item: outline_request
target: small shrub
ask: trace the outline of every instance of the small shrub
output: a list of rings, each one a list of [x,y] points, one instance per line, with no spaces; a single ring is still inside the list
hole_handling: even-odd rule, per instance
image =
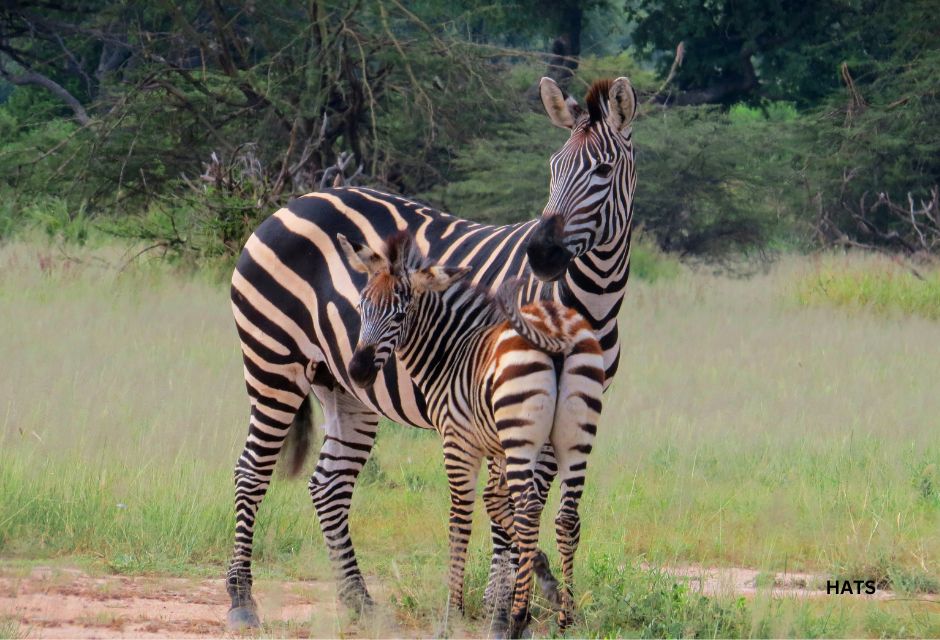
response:
[[[745,598],[738,598],[725,602],[696,593],[686,584],[663,572],[620,566],[609,555],[590,559],[591,583],[595,586],[592,601],[585,610],[592,634],[604,637],[620,637],[635,634],[645,638],[672,637],[743,637],[749,635],[751,618]]]
[[[375,485],[387,485],[390,481],[387,473],[383,470],[379,461],[379,457],[374,451],[367,460],[360,473],[358,479],[358,484],[362,486]]]
[[[928,455],[918,462],[910,462],[910,468],[912,485],[920,499],[927,504],[936,506],[940,506],[940,468],[935,458]]]
[[[898,567],[892,569],[889,574],[890,585],[892,589],[905,593],[926,593],[933,594],[940,593],[940,579],[923,570],[915,570]]]

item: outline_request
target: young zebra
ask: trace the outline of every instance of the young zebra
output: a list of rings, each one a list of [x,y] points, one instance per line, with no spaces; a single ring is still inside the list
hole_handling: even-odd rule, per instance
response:
[[[421,256],[408,234],[400,232],[386,243],[386,256],[337,236],[352,268],[370,276],[360,295],[360,336],[348,370],[354,383],[369,387],[393,352],[426,398],[432,425],[442,434],[445,463],[451,494],[450,525],[450,605],[462,610],[464,570],[479,468],[483,458],[501,460],[513,510],[487,504],[488,511],[509,519],[502,524],[515,541],[520,555],[511,610],[510,637],[518,637],[528,623],[528,605],[543,501],[538,495],[535,473],[539,453],[549,441],[554,447],[561,487],[561,503],[555,524],[564,578],[558,622],[563,629],[572,621],[573,558],[581,535],[578,508],[601,405],[604,382],[604,354],[588,322],[576,312],[553,301],[540,301],[518,308],[516,301],[521,282],[512,280],[501,286],[495,300],[483,289],[460,281],[470,268],[437,266]]]

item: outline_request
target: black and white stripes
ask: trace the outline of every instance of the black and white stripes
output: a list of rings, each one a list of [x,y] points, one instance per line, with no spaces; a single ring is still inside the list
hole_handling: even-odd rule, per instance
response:
[[[348,513],[356,480],[371,451],[380,416],[422,428],[432,427],[427,400],[395,359],[390,359],[367,389],[352,384],[351,360],[361,322],[356,307],[366,276],[350,269],[336,240],[337,233],[377,250],[384,239],[398,231],[410,231],[420,252],[440,265],[469,268],[468,280],[491,291],[509,278],[522,278],[521,300],[554,300],[579,312],[589,323],[601,345],[607,385],[617,368],[620,349],[616,319],[629,271],[630,226],[635,175],[628,112],[621,99],[612,111],[613,97],[630,87],[624,78],[591,87],[585,112],[563,97],[551,81],[543,81],[543,98],[557,91],[565,111],[549,108],[550,119],[568,118],[572,137],[553,158],[550,202],[539,220],[504,226],[483,225],[456,218],[404,198],[364,188],[331,189],[297,198],[263,222],[246,244],[232,278],[232,305],[245,363],[245,376],[251,407],[247,442],[236,466],[236,545],[228,575],[233,625],[257,625],[251,593],[251,552],[254,523],[279,453],[304,400],[312,393],[323,408],[326,434],[309,488],[346,602],[357,606],[369,600],[350,537]],[[498,522],[493,524],[494,557],[511,554],[510,537]],[[538,463],[543,474],[551,476],[555,463],[549,456]],[[615,110],[625,125],[613,126]]]
[[[450,603],[457,609],[463,609],[463,579],[479,470],[484,457],[499,465],[499,483],[508,490],[496,493],[510,504],[500,504],[493,495],[485,502],[492,521],[501,521],[519,552],[511,615],[499,625],[513,637],[520,637],[528,621],[529,594],[536,563],[540,516],[543,504],[536,467],[540,451],[551,442],[561,482],[561,505],[555,528],[565,577],[559,600],[559,624],[563,630],[572,620],[573,561],[581,530],[578,508],[600,412],[604,380],[602,351],[589,324],[579,315],[553,301],[540,301],[518,308],[518,281],[506,281],[499,290],[499,304],[483,289],[459,282],[468,272],[467,267],[446,267],[407,257],[415,253],[408,235],[398,234],[389,241],[385,260],[377,253],[338,236],[352,267],[370,276],[361,294],[362,326],[353,359],[356,383],[366,386],[375,379],[374,372],[385,365],[387,352],[392,350],[425,395],[433,425],[442,436],[445,463],[451,494],[450,525]],[[545,564],[540,570],[550,583],[556,584]]]

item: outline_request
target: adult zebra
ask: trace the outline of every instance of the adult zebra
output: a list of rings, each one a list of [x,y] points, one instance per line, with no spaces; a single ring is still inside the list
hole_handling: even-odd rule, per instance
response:
[[[635,169],[630,125],[636,112],[636,95],[627,78],[594,82],[586,96],[586,111],[549,79],[541,79],[540,95],[552,124],[572,130],[568,141],[551,159],[550,197],[540,219],[521,224],[490,226],[462,220],[403,198],[364,188],[333,189],[297,198],[263,222],[247,242],[232,277],[232,305],[244,357],[244,372],[251,405],[247,442],[235,468],[236,504],[235,549],[226,579],[231,600],[230,627],[259,625],[252,595],[251,554],[255,516],[267,489],[284,440],[294,424],[308,421],[309,394],[315,394],[323,409],[325,436],[309,489],[338,578],[340,599],[355,607],[370,601],[349,534],[348,513],[355,482],[373,446],[380,416],[422,428],[431,428],[424,399],[397,361],[389,362],[367,390],[350,383],[348,368],[360,327],[356,305],[366,276],[349,269],[336,242],[337,233],[378,250],[395,230],[410,230],[421,252],[440,264],[471,267],[470,281],[492,288],[512,277],[524,277],[523,300],[553,299],[580,312],[591,323],[603,349],[608,384],[617,368],[620,354],[617,318],[628,276]],[[510,537],[493,523],[494,560],[509,551]],[[296,424],[295,435],[304,431],[307,425]]]

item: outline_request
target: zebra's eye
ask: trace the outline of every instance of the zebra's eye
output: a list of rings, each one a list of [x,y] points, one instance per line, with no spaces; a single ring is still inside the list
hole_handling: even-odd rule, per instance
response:
[[[606,164],[599,164],[594,170],[594,174],[601,177],[606,177],[610,174],[612,170],[612,165],[604,163]]]

